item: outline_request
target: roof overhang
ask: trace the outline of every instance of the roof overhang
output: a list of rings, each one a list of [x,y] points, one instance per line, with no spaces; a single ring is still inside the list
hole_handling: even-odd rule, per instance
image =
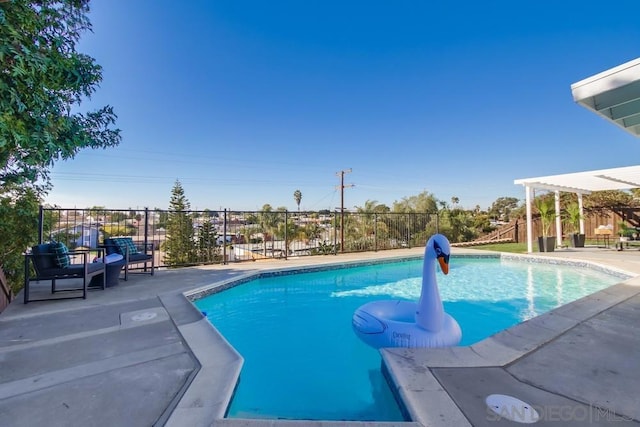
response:
[[[635,136],[640,136],[640,58],[631,61],[578,82],[571,85],[572,95],[576,102],[601,116]]]
[[[590,171],[540,177],[520,179],[514,180],[514,184],[518,184],[529,187],[554,191],[569,192],[581,194],[589,194],[594,191],[613,190],[626,190],[634,188],[640,188],[640,166],[625,167]]]

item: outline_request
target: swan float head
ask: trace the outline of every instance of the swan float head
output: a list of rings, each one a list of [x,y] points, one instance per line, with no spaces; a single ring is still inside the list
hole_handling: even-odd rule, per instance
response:
[[[415,317],[416,324],[420,327],[430,332],[437,333],[443,329],[445,322],[445,314],[437,283],[435,263],[437,261],[443,273],[447,275],[449,270],[450,246],[448,239],[443,234],[435,234],[427,241],[423,264],[423,272],[421,294],[417,306]]]
[[[454,346],[460,343],[462,335],[460,327],[454,318],[445,312],[440,297],[436,277],[436,262],[444,274],[448,274],[451,248],[448,240],[443,234],[435,234],[428,241],[425,248],[421,294],[418,302],[398,300],[374,301],[366,304],[357,309],[352,320],[353,329],[359,338],[369,345],[375,348],[390,347],[439,347]]]
[[[445,275],[448,274],[450,254],[450,244],[447,238],[441,234],[435,234],[429,239],[425,248],[425,261],[434,259],[437,260],[442,271]]]

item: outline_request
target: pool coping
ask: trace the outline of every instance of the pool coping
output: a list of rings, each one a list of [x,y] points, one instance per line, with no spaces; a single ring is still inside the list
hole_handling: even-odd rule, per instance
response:
[[[435,349],[407,349],[401,348],[381,349],[381,368],[401,407],[412,421],[385,422],[369,421],[326,421],[224,418],[238,382],[243,362],[242,357],[206,319],[178,328],[184,339],[202,366],[167,420],[167,426],[193,425],[256,426],[368,426],[387,427],[394,426],[471,425],[459,406],[432,373],[431,368],[464,367],[468,368],[503,367],[543,346],[588,319],[640,293],[640,283],[627,283],[638,275],[627,270],[616,268],[592,261],[566,258],[499,253],[474,254],[452,254],[453,258],[495,258],[540,263],[572,265],[593,269],[620,277],[621,282],[506,329],[470,346]],[[278,267],[248,273],[183,292],[183,297],[190,302],[203,297],[261,277],[308,272],[417,259],[421,259],[422,255],[396,256],[373,260],[337,261],[314,266]],[[411,373],[417,364],[426,369],[420,372],[420,384],[416,384],[415,373]],[[409,354],[413,364],[407,365]]]

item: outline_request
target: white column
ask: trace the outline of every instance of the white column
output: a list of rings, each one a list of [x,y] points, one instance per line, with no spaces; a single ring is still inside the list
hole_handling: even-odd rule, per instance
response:
[[[532,194],[531,196],[532,191],[531,187],[527,185],[525,188],[525,195],[526,217],[527,243],[527,252],[532,254],[533,250],[533,246],[532,242],[533,240],[532,223],[532,210],[531,206],[532,198]]]
[[[556,231],[556,247],[562,247],[562,228],[560,212],[560,191],[555,191],[555,197]]]
[[[578,198],[578,203],[580,216],[579,225],[580,230],[580,234],[585,234],[584,222],[583,203],[583,195],[580,193],[577,194]]]

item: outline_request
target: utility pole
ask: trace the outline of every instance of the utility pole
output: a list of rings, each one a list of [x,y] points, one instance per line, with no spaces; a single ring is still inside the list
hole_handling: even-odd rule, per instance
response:
[[[335,173],[340,177],[340,185],[335,188],[340,189],[341,193],[341,208],[340,206],[341,214],[341,252],[344,252],[344,209],[345,211],[344,204],[344,189],[354,187],[354,184],[344,184],[344,175],[353,172],[351,168]]]

